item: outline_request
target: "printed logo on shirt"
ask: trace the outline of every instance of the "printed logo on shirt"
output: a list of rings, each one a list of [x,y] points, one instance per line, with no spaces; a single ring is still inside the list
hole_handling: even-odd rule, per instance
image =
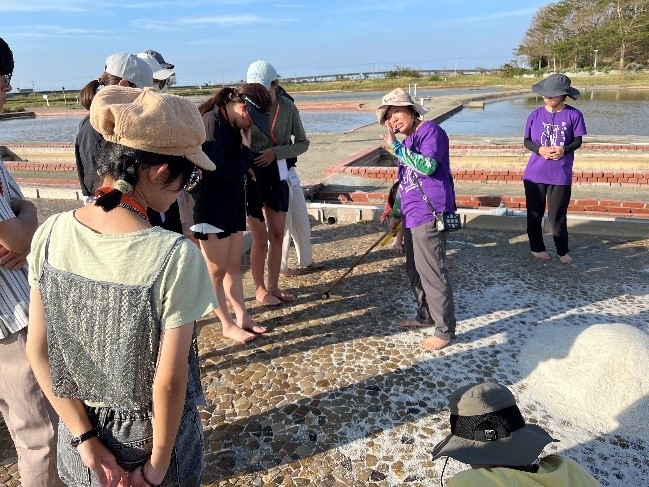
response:
[[[544,131],[541,135],[541,145],[548,147],[555,146],[564,146],[566,141],[566,123],[564,120],[561,124],[561,128],[557,125],[550,123],[543,122]]]
[[[409,167],[405,166],[404,171],[402,177],[400,181],[400,185],[401,191],[407,193],[412,190],[417,188],[417,185],[413,176],[414,170]]]

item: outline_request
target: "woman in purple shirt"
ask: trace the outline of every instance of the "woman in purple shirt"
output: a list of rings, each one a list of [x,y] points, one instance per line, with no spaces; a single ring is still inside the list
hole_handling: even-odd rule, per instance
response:
[[[455,335],[456,320],[453,293],[448,270],[445,263],[446,253],[446,233],[436,231],[436,213],[455,210],[455,201],[449,159],[449,143],[447,133],[433,121],[423,121],[423,115],[428,111],[422,105],[415,103],[407,92],[398,88],[383,97],[381,106],[377,110],[378,121],[387,128],[387,135],[382,136],[399,160],[398,171],[404,232],[404,248],[406,256],[406,272],[418,305],[417,316],[401,321],[401,326],[410,327],[435,326],[434,335],[422,342],[421,347],[430,350],[437,350],[447,345]],[[402,143],[396,140],[396,132],[406,136]],[[424,192],[430,203],[424,200]]]
[[[564,102],[567,96],[575,100],[580,96],[580,92],[570,86],[571,80],[563,74],[553,74],[533,86],[532,90],[544,98],[544,106],[534,110],[529,116],[525,127],[524,140],[525,147],[532,152],[523,175],[526,198],[527,216],[527,231],[532,255],[539,260],[551,260],[543,241],[542,222],[547,200],[549,220],[552,226],[552,233],[559,260],[565,264],[570,264],[572,259],[568,252],[567,211],[571,195],[572,173],[574,153],[582,144],[582,136],[587,134],[582,112]]]

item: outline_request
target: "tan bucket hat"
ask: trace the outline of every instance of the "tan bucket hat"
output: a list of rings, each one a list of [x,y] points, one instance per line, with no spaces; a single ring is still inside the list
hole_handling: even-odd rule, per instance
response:
[[[518,466],[533,464],[547,444],[557,441],[538,425],[526,424],[516,403],[514,396],[508,388],[494,383],[482,383],[463,386],[449,396],[451,433],[433,448],[433,461],[445,455],[467,464]]]
[[[158,92],[152,88],[140,89],[114,85],[105,87],[98,91],[93,100],[90,110],[90,123],[107,141],[158,154],[184,157],[200,168],[211,172],[216,166],[202,150],[206,135],[204,123],[196,105],[187,99],[176,95]]]
[[[423,117],[429,110],[422,105],[414,101],[408,92],[401,88],[397,88],[385,95],[382,99],[381,105],[377,108],[376,112],[379,124],[383,124],[385,121],[385,115],[389,106],[413,106],[419,115]]]

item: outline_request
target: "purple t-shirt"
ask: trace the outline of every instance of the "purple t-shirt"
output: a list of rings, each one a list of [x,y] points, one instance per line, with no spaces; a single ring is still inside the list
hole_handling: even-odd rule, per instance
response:
[[[574,138],[586,135],[586,127],[582,113],[577,109],[567,104],[562,110],[553,114],[541,106],[529,115],[525,128],[524,138],[529,138],[540,146],[565,146],[573,142]],[[523,174],[523,179],[538,183],[558,185],[571,185],[574,156],[574,152],[570,152],[558,160],[547,160],[538,154],[532,153]]]
[[[432,211],[424,199],[414,177],[418,178],[423,189],[437,213],[455,210],[455,204],[452,186],[449,156],[449,141],[446,132],[436,123],[432,121],[425,121],[416,132],[409,136],[403,141],[403,145],[412,151],[434,159],[439,163],[432,175],[417,173],[411,168],[399,161],[398,172],[400,185],[401,205],[405,228],[413,228],[432,221],[434,217]]]

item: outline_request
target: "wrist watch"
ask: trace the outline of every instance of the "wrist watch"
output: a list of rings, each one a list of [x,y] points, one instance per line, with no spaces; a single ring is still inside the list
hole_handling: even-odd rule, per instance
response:
[[[91,430],[86,432],[79,436],[75,437],[73,437],[70,441],[71,446],[76,448],[77,447],[82,443],[87,440],[98,436],[98,431],[94,428]]]

